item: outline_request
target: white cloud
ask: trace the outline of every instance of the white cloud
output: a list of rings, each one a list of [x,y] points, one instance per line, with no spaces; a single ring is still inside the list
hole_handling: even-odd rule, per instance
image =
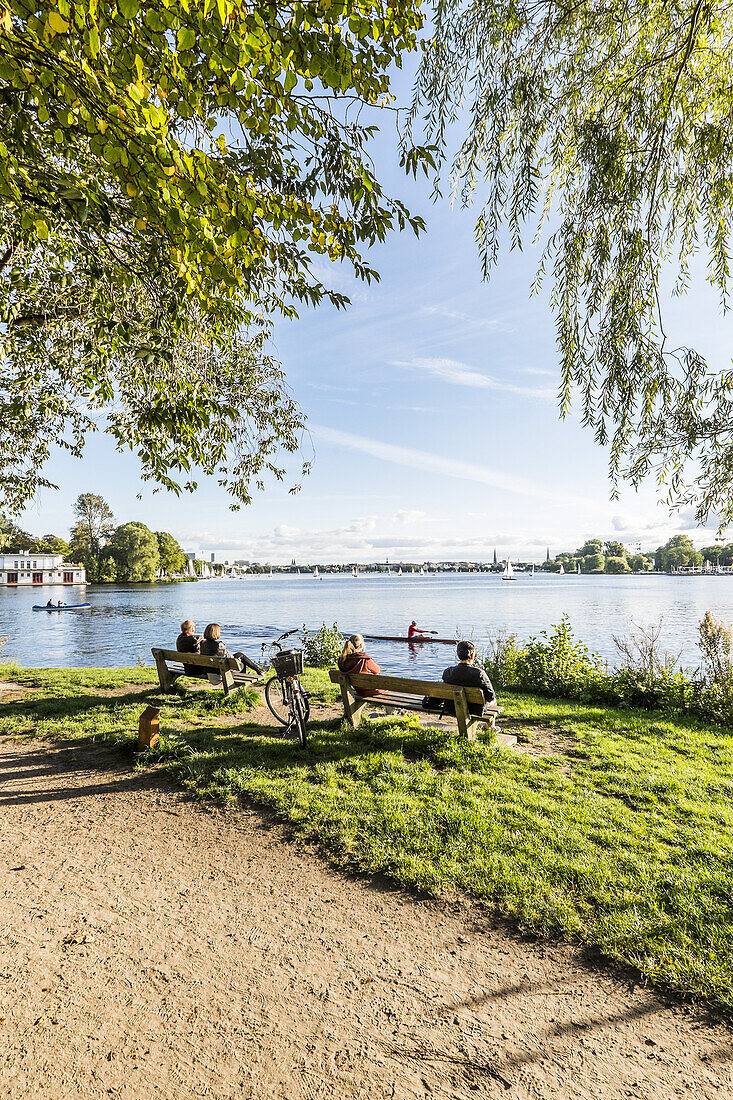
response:
[[[521,366],[514,368],[520,373],[536,376],[543,376],[557,378],[557,372],[555,371],[542,368]]]
[[[499,319],[477,318],[463,312],[450,309],[440,306],[428,306],[423,309],[423,313],[456,321],[469,327],[505,333],[513,333],[517,330]]]
[[[501,490],[549,502],[598,511],[597,502],[580,497],[544,488],[536,483],[497,470],[431,453],[370,439],[327,427],[311,424],[310,431],[314,436],[334,445],[364,453],[383,461],[431,473],[492,486]]]
[[[399,509],[392,517],[392,522],[404,525],[416,522],[427,517],[427,513],[423,511],[415,509]]]
[[[477,388],[497,390],[542,400],[555,401],[556,395],[553,390],[519,386],[496,379],[462,362],[447,358],[424,358],[416,357],[406,361],[393,360],[391,364],[405,369],[425,371],[451,384]]]

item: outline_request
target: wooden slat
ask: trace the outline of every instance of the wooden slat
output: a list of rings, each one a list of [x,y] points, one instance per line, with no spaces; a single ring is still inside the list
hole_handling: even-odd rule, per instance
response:
[[[368,690],[382,689],[388,691],[403,692],[410,695],[430,696],[434,698],[453,700],[455,686],[441,682],[416,680],[385,675],[354,674],[348,674],[348,679],[355,689]],[[483,692],[477,687],[464,687],[467,702],[483,705],[484,699]],[[342,675],[338,670],[329,670],[329,675],[332,682],[339,683]]]

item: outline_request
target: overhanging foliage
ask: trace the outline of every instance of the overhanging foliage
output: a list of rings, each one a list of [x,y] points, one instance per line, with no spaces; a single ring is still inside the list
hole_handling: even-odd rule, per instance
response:
[[[613,482],[626,475],[636,485],[652,471],[668,484],[670,502],[695,504],[700,521],[716,511],[725,523],[733,519],[733,371],[712,371],[695,349],[671,346],[665,335],[659,283],[671,269],[680,293],[688,287],[691,261],[699,249],[705,256],[707,277],[726,306],[730,280],[729,242],[733,215],[733,54],[733,12],[727,3],[650,0],[585,2],[529,0],[436,0],[433,38],[426,50],[415,99],[414,122],[423,117],[427,133],[439,143],[443,162],[451,159],[453,180],[460,199],[468,204],[478,192],[482,206],[475,230],[486,275],[497,262],[501,229],[507,230],[512,246],[521,246],[526,231],[548,230],[537,282],[550,270],[562,372],[560,407],[564,416],[576,394],[586,423],[609,452]]]
[[[247,484],[279,446],[296,450],[302,421],[283,387],[279,371],[244,329],[276,311],[291,315],[299,303],[346,302],[309,271],[313,255],[345,262],[364,280],[375,276],[360,251],[398,226],[422,227],[401,203],[384,195],[364,151],[372,130],[359,119],[358,108],[389,103],[388,67],[414,46],[420,18],[410,3],[383,4],[377,0],[284,4],[215,0],[84,0],[12,0],[0,9],[0,309],[4,375],[0,390],[0,465],[7,506],[17,510],[45,481],[40,472],[52,441],[79,453],[97,410],[113,408],[105,425],[119,443],[139,452],[144,476],[177,490],[178,472],[196,466],[218,474],[237,501],[247,500]],[[405,162],[414,169],[422,154],[411,152]]]

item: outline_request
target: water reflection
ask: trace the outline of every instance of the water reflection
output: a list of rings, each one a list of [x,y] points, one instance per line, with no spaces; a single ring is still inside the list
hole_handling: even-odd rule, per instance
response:
[[[388,577],[361,575],[357,578],[327,575],[316,585],[310,576],[277,577],[261,576],[178,585],[74,588],[60,593],[65,603],[91,601],[91,609],[47,614],[32,611],[32,604],[58,598],[57,589],[0,589],[0,634],[11,636],[2,656],[25,665],[65,666],[150,664],[152,645],[173,646],[182,621],[192,617],[201,633],[208,622],[219,622],[229,647],[257,654],[261,643],[305,622],[311,630],[337,621],[345,632],[404,634],[411,619],[427,619],[444,637],[459,633],[485,646],[487,637],[503,630],[526,638],[548,628],[567,612],[576,634],[592,649],[613,662],[617,656],[612,636],[627,634],[631,619],[645,623],[663,617],[662,644],[689,664],[697,665],[696,627],[707,608],[726,621],[733,621],[733,577],[613,577],[518,575],[514,585],[502,584],[498,575],[445,575]],[[370,653],[386,670],[417,675],[439,672],[455,658],[449,645],[369,642]]]

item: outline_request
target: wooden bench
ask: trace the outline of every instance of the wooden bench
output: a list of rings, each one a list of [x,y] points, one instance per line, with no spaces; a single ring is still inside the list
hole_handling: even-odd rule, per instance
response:
[[[364,706],[372,706],[421,712],[428,715],[432,712],[422,707],[422,699],[427,696],[437,700],[450,700],[453,704],[460,734],[470,740],[476,740],[474,725],[483,721],[493,728],[497,717],[504,709],[495,704],[486,706],[481,688],[456,686],[444,683],[408,679],[386,675],[346,674],[337,669],[330,669],[329,674],[331,682],[340,686],[345,717],[353,729],[359,724]],[[380,689],[380,694],[364,696],[361,691]]]
[[[151,652],[155,661],[162,693],[168,693],[173,690],[175,681],[179,676],[187,675],[182,666],[201,668],[208,676],[209,682],[216,686],[222,686],[226,697],[234,688],[256,682],[261,678],[254,674],[241,672],[236,658],[223,658],[191,653],[182,653],[178,651],[152,648]],[[169,663],[175,665],[171,669]]]

